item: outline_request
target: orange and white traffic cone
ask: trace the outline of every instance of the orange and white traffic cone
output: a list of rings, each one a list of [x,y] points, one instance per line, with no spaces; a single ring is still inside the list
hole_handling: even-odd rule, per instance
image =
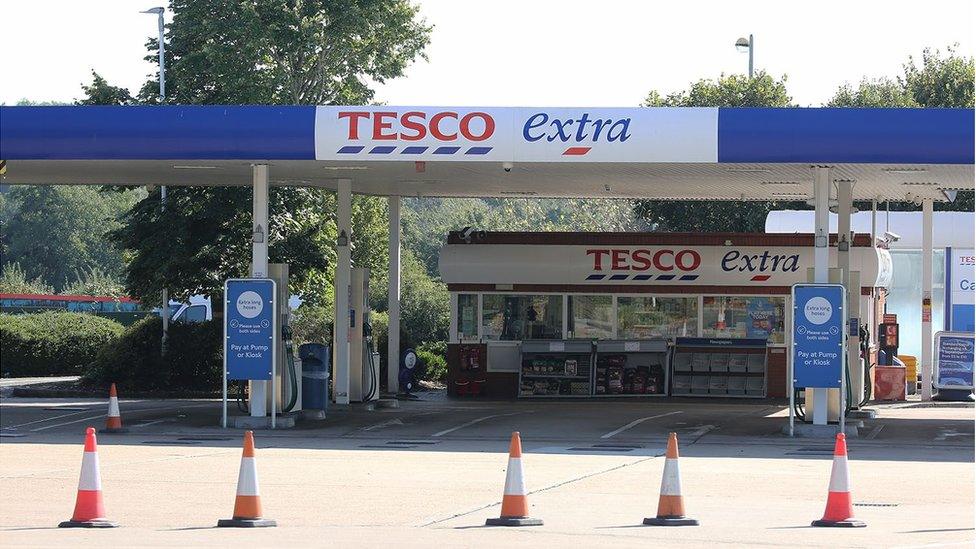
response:
[[[59,527],[111,528],[119,525],[106,519],[101,488],[95,430],[92,426],[86,429],[86,435],[82,465],[78,488],[75,508],[71,519],[60,523]]]
[[[500,517],[487,519],[486,525],[495,526],[539,526],[544,524],[541,519],[532,518],[528,517],[528,504],[521,460],[522,450],[519,432],[513,432],[511,438],[508,465]]]
[[[222,519],[218,521],[217,527],[276,527],[276,520],[262,518],[262,507],[259,492],[259,487],[256,467],[253,431],[246,431],[244,435],[244,445],[238,480],[236,500],[232,519]]]
[[[819,527],[865,527],[867,523],[853,518],[853,511],[851,491],[851,484],[847,456],[846,437],[844,433],[837,433],[835,447],[828,492],[828,497],[825,512],[823,518],[812,522],[812,526]]]
[[[112,383],[110,388],[108,412],[107,416],[106,427],[100,431],[103,433],[123,433],[128,431],[122,427],[122,422],[119,408],[117,392],[115,383]]]
[[[670,432],[668,441],[658,507],[657,516],[652,518],[644,518],[643,525],[667,526],[677,526],[700,525],[697,519],[686,518],[681,490],[680,473],[678,459],[678,445],[676,433]]]

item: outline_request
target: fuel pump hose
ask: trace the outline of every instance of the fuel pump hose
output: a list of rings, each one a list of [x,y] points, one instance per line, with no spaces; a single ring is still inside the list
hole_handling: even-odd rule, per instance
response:
[[[285,346],[286,359],[287,365],[286,369],[288,373],[290,392],[289,402],[283,408],[283,412],[291,412],[294,408],[297,402],[298,392],[297,375],[295,371],[293,348],[292,330],[288,324],[282,325],[282,334]]]

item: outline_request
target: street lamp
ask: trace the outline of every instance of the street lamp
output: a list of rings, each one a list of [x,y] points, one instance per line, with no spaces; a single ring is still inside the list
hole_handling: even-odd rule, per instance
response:
[[[155,14],[158,18],[158,45],[159,67],[159,103],[165,102],[165,57],[164,34],[164,19],[165,7],[155,7],[140,13]],[[162,326],[161,349],[162,355],[166,354],[168,343],[169,313],[169,304],[168,289],[164,287],[161,292],[162,308]],[[165,211],[167,195],[167,187],[164,185],[160,187],[161,195],[161,211],[165,216]]]
[[[751,33],[748,39],[744,38],[739,38],[735,43],[735,47],[740,53],[744,53],[748,52],[748,75],[751,80],[753,77],[753,61],[754,41],[753,36]]]

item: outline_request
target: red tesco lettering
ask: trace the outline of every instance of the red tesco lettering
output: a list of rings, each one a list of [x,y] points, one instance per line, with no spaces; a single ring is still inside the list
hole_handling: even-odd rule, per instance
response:
[[[630,250],[626,249],[588,249],[585,254],[593,258],[593,271],[603,271],[606,265],[612,271],[632,270],[637,271],[647,271],[653,267],[656,271],[668,272],[676,269],[683,272],[697,271],[701,264],[701,256],[696,250],[686,249],[676,251],[672,249],[663,249],[654,251],[647,249]],[[610,261],[603,261],[606,257]]]
[[[496,123],[490,114],[483,112],[472,112],[459,116],[458,112],[446,111],[434,113],[428,119],[427,113],[420,111],[409,111],[399,115],[395,112],[383,111],[370,112],[366,111],[342,111],[337,114],[338,119],[347,121],[347,140],[360,140],[361,123],[365,120],[373,122],[369,125],[371,139],[380,141],[389,140],[418,141],[430,137],[438,141],[448,142],[457,140],[459,134],[468,141],[477,142],[488,140],[494,134]]]

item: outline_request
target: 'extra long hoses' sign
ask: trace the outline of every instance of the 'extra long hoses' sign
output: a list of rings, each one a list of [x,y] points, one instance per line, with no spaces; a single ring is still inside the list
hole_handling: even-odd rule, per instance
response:
[[[788,286],[806,281],[806,269],[813,266],[813,248],[805,247],[713,246],[604,246],[479,244],[449,244],[440,253],[440,268],[442,279],[449,284],[508,284],[561,285],[630,284],[741,285]],[[861,272],[862,285],[866,287],[889,287],[891,278],[891,262],[888,250],[855,246],[851,251],[851,269]]]

